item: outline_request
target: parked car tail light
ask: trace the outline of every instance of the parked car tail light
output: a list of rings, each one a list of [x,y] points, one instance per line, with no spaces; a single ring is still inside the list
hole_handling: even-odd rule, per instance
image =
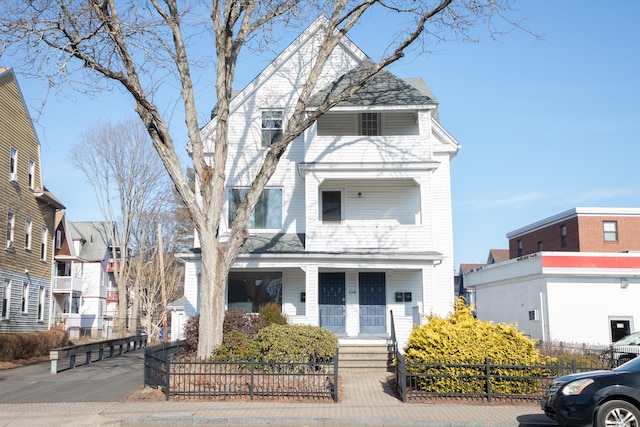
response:
[[[592,379],[583,379],[577,380],[572,382],[568,384],[561,390],[564,395],[579,395],[586,387],[595,381]]]

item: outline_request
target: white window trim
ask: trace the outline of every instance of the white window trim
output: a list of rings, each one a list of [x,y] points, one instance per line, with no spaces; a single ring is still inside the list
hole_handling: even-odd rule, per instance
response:
[[[15,250],[15,212],[9,211],[7,215],[7,224],[6,222],[7,229],[7,233],[6,250]]]
[[[46,291],[44,286],[40,286],[39,290],[38,301],[38,321],[40,322],[44,321],[44,314],[46,303]]]
[[[284,131],[284,127],[285,123],[284,118],[284,109],[272,108],[274,109],[262,109],[260,116],[260,137],[261,141],[260,143],[263,148],[267,148],[268,147],[275,142],[273,139],[267,143],[265,143],[264,136],[265,131],[273,132],[275,130],[280,130],[280,138]],[[280,127],[263,127],[264,121],[263,113],[281,113],[280,122]],[[273,120],[273,116],[268,119]]]
[[[7,301],[6,306],[6,312],[2,317],[2,319],[8,320],[10,318],[11,306],[11,286],[12,284],[10,279],[5,279],[3,283],[3,291],[2,302],[3,306],[4,304],[5,299]]]
[[[280,228],[249,228],[249,230],[254,230],[262,232],[279,231],[283,229],[285,220],[284,216],[285,214],[284,209],[285,195],[285,191],[283,187],[265,187],[262,191],[275,190],[281,190],[281,202],[280,211],[281,215],[280,220]],[[233,190],[248,190],[250,187],[236,186],[232,186],[228,188],[227,212],[228,210],[227,217],[226,217],[229,222],[229,227],[231,227],[231,221],[229,221],[231,216],[232,203],[233,195]],[[254,208],[255,211],[255,205]]]
[[[16,147],[12,146],[10,148],[10,166],[9,170],[10,174],[9,179],[12,182],[17,183],[18,179],[18,150]]]
[[[47,259],[47,253],[48,247],[47,243],[48,237],[48,231],[47,227],[42,227],[41,242],[41,261],[46,261]]]
[[[31,250],[32,242],[32,221],[28,218],[25,223],[25,250]]]
[[[22,290],[21,311],[23,314],[27,314],[29,310],[29,283],[27,282],[23,282]]]
[[[33,159],[29,159],[28,180],[29,178],[28,186],[31,190],[35,188],[35,162]]]
[[[319,219],[319,223],[322,225],[334,226],[344,224],[346,216],[345,207],[345,195],[346,191],[342,188],[321,188],[319,196],[319,213],[318,211]],[[323,192],[340,192],[340,221],[324,221]]]

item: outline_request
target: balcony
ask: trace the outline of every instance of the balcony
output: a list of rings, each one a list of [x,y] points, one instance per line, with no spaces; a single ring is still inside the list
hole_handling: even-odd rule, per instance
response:
[[[69,276],[55,276],[53,283],[53,292],[56,293],[82,292],[83,287],[82,285],[82,281],[80,278]]]

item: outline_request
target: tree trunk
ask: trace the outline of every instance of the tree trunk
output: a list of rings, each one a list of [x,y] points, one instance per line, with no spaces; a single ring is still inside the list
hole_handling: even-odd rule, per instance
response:
[[[199,286],[199,308],[200,316],[199,325],[198,356],[205,357],[213,354],[215,348],[222,344],[223,332],[222,325],[224,320],[225,306],[225,293],[227,277],[230,266],[225,265],[223,251],[214,232],[200,232],[201,252],[201,266]]]

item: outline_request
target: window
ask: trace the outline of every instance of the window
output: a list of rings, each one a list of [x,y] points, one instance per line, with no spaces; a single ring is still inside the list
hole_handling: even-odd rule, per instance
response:
[[[248,225],[250,229],[282,229],[282,189],[264,189],[259,198],[251,214]],[[229,223],[232,223],[235,218],[237,208],[244,199],[248,191],[248,188],[232,188],[229,201]]]
[[[561,247],[566,247],[567,245],[567,232],[566,225],[562,225],[560,228],[561,240]]]
[[[12,212],[8,212],[7,220],[6,233],[7,242],[6,243],[6,248],[10,250],[14,250],[14,244],[15,222],[15,214]]]
[[[28,313],[29,295],[29,286],[28,282],[23,282],[22,291],[21,309],[22,313]]]
[[[11,298],[11,279],[4,279],[3,289],[2,310],[2,319],[9,319],[10,312]]]
[[[342,191],[322,191],[322,219],[321,219],[323,223],[340,223],[342,219]]]
[[[39,289],[38,304],[38,321],[42,322],[44,319],[45,296],[45,289],[42,285]]]
[[[25,225],[25,248],[26,250],[30,250],[31,248],[32,234],[32,221],[27,219]]]
[[[10,175],[9,179],[13,182],[17,182],[18,176],[17,172],[18,164],[18,151],[16,147],[11,146],[10,151]]]
[[[380,122],[381,122],[379,113],[362,113],[360,116],[360,135],[371,136],[381,135],[380,128]]]
[[[230,272],[228,278],[228,300],[229,308],[241,309],[250,312],[258,312],[261,306],[268,303],[275,303],[282,306],[283,277],[281,272]]]
[[[522,256],[523,248],[522,240],[518,239],[520,240],[517,240],[517,255],[518,257]]]
[[[62,235],[62,231],[60,230],[56,230],[56,249],[60,249],[61,247]]]
[[[262,112],[262,146],[267,147],[275,142],[277,142],[282,135],[283,121],[283,110],[269,110]]]
[[[34,189],[35,187],[35,162],[33,159],[29,159],[28,172],[28,185],[30,189]]]
[[[604,237],[604,241],[607,242],[616,242],[618,241],[617,230],[617,221],[604,221],[603,223]]]
[[[537,248],[538,252],[541,252],[543,249],[543,242],[541,241],[540,240],[537,244]]]
[[[48,231],[47,227],[43,227],[42,229],[41,238],[41,250],[40,257],[41,261],[46,261],[47,257],[47,247]]]

